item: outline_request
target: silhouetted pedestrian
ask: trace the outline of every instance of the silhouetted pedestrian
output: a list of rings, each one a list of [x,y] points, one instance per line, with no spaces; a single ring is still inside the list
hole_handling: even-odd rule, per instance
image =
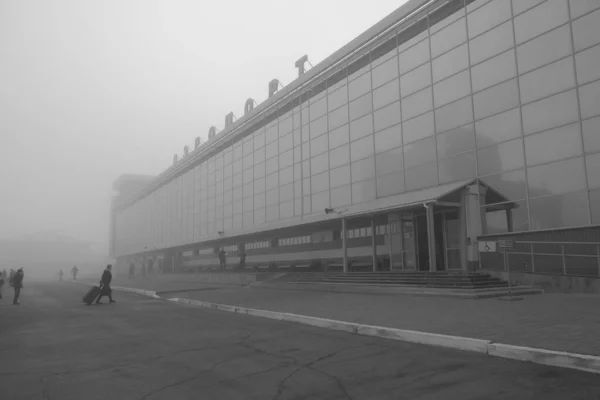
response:
[[[63,273],[62,269],[59,269],[58,275],[59,277],[59,281],[62,282],[63,282]]]
[[[76,281],[77,277],[78,269],[76,265],[74,266],[73,267],[71,271],[72,273],[73,280]]]
[[[11,283],[14,289],[14,292],[13,305],[17,305],[21,304],[18,301],[20,294],[20,292],[23,287],[24,272],[22,267],[17,270],[12,278]]]
[[[221,249],[218,254],[219,259],[220,263],[220,268],[222,272],[225,272],[226,270],[226,265],[227,253],[224,248],[221,248]]]
[[[101,277],[100,286],[100,293],[96,301],[96,304],[99,304],[102,297],[104,296],[108,296],[110,304],[116,302],[112,298],[112,291],[110,286],[112,279],[112,265],[108,264]]]

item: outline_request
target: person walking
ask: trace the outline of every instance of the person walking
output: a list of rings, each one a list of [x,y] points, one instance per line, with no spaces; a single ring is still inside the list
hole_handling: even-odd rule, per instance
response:
[[[116,301],[112,299],[112,291],[110,286],[112,279],[112,265],[108,264],[102,275],[100,283],[100,292],[96,300],[96,304],[100,304],[100,301],[103,296],[107,296],[109,299],[109,303],[113,303]]]
[[[3,287],[6,285],[8,277],[8,274],[5,268],[0,274],[0,299],[4,298],[3,297],[2,295],[3,293]]]
[[[76,281],[77,277],[78,270],[79,270],[76,265],[74,266],[73,267],[71,271],[72,273],[73,281]]]
[[[11,285],[13,286],[14,290],[14,291],[13,305],[17,305],[21,304],[18,301],[20,294],[20,292],[23,287],[24,272],[22,267],[15,272],[15,273],[11,281]]]
[[[245,269],[246,261],[246,253],[244,248],[243,247],[240,251],[239,256],[240,259],[239,264],[239,270],[243,271]]]
[[[59,279],[60,280],[58,281],[63,282],[63,270],[61,269],[60,268],[58,273]]]
[[[218,254],[219,259],[220,263],[221,272],[225,272],[226,270],[226,263],[227,253],[224,248],[221,248]]]

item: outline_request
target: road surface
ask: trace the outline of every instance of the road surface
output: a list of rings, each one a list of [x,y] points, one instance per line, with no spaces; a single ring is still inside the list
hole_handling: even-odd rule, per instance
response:
[[[37,283],[26,280],[20,306],[12,306],[7,295],[0,303],[0,398],[9,400],[26,399],[74,400],[241,399],[369,399],[600,399],[600,377],[592,374],[488,357],[469,353],[367,337],[284,322],[179,305],[115,291],[116,304],[85,306],[79,301],[87,286],[69,283]]]

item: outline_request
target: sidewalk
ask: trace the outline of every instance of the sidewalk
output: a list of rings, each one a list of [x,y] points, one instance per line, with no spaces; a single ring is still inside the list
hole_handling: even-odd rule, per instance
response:
[[[137,279],[129,284],[126,279],[114,283],[115,286],[134,287],[147,290],[162,291],[191,289],[196,291],[172,293],[164,293],[162,297],[169,298],[178,297],[236,306],[283,312],[396,328],[483,339],[509,344],[600,356],[600,296],[577,294],[548,294],[524,297],[523,301],[507,302],[496,299],[470,300],[402,295],[376,295],[312,292],[255,288],[230,285],[211,285],[192,281],[193,276],[175,275],[155,278],[145,282]]]

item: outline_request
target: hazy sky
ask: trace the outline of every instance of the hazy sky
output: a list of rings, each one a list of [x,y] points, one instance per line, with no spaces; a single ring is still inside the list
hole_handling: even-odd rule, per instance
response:
[[[73,237],[94,242],[97,248],[106,248],[112,182],[122,173],[157,174],[169,166],[174,153],[181,154],[184,145],[192,145],[196,135],[205,138],[211,124],[222,130],[225,115],[231,111],[241,117],[246,98],[253,97],[259,104],[266,99],[268,82],[276,77],[285,85],[297,77],[294,61],[307,53],[313,66],[403,4],[404,0],[217,0],[0,0],[0,239],[47,230],[56,230]]]

